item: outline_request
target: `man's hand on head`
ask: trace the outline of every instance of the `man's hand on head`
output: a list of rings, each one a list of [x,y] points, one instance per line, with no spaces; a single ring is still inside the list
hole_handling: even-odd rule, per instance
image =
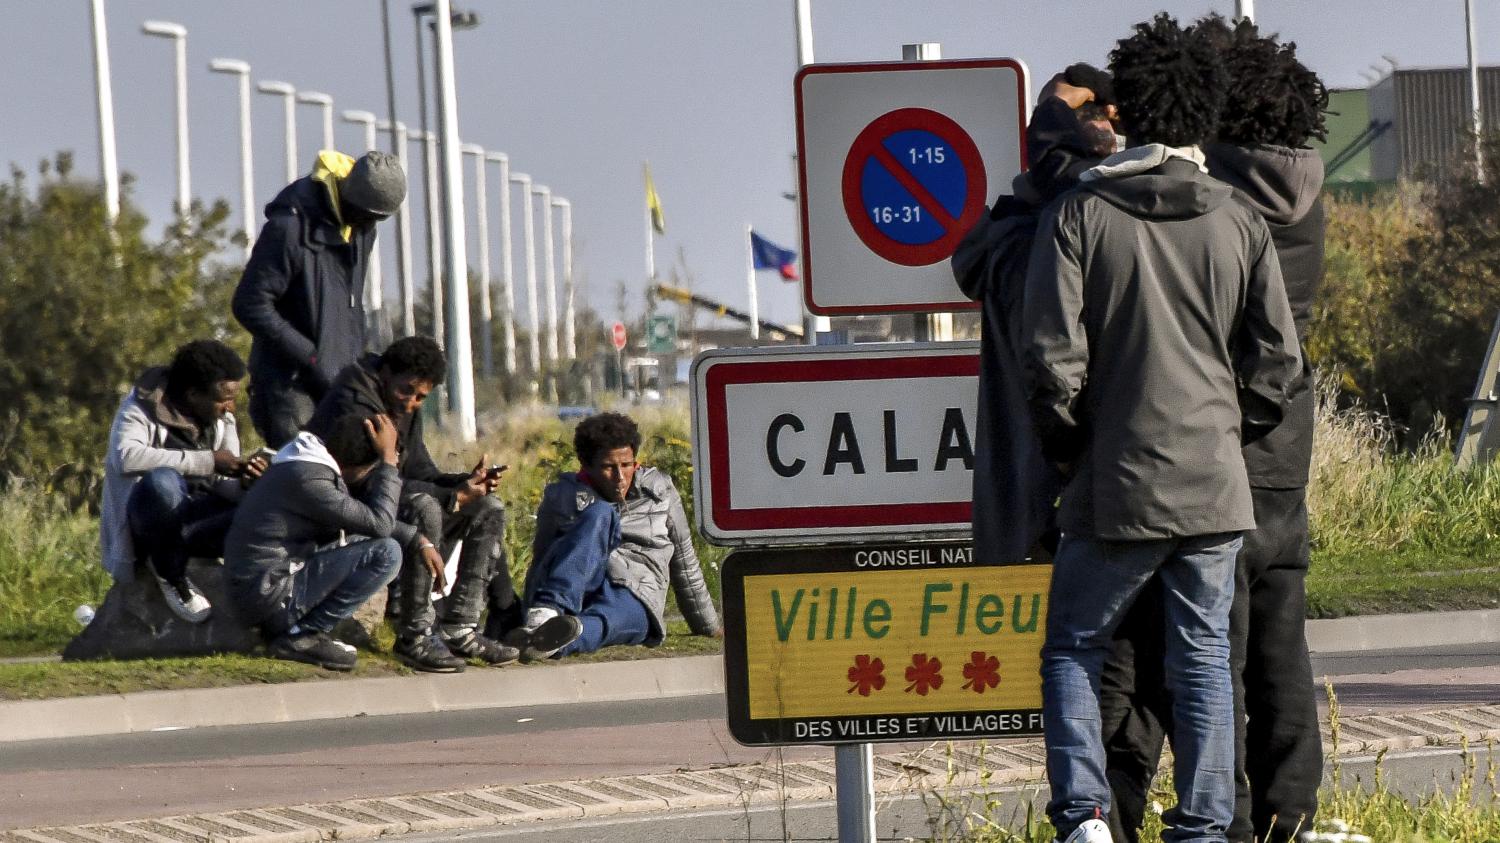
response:
[[[1057,97],[1067,104],[1071,109],[1077,109],[1094,100],[1095,94],[1092,89],[1071,84],[1067,80],[1064,73],[1057,73],[1042,87],[1038,101],[1043,103],[1050,97]]]
[[[398,435],[395,426],[387,415],[377,414],[364,421],[366,431],[382,460],[389,465],[396,466],[398,462]]]

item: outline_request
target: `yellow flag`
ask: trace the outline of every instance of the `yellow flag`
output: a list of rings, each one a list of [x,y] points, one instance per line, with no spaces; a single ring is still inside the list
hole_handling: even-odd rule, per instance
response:
[[[665,234],[665,227],[664,216],[659,196],[655,188],[648,164],[644,168],[645,191],[647,207],[650,215],[652,227],[657,234]]]

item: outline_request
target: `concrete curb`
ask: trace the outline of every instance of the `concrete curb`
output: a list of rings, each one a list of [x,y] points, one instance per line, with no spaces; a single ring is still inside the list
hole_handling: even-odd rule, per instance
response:
[[[510,667],[498,670],[473,669],[462,674],[315,681],[25,701],[0,702],[0,743],[143,732],[173,728],[250,725],[340,718],[585,702],[613,702],[722,693],[725,686],[721,656],[695,656],[597,663]],[[1315,654],[1500,642],[1500,610],[1469,611],[1365,616],[1307,622],[1309,647]]]
[[[0,703],[0,744],[8,742],[132,733],[191,727],[252,725],[362,716],[389,715],[581,702],[614,702],[721,693],[723,689],[722,659],[715,655],[570,665],[524,666],[488,670],[476,669],[460,674],[337,680],[137,693]]]

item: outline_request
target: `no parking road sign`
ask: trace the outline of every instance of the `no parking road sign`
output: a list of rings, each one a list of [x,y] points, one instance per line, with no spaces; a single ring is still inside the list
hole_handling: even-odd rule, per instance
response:
[[[1023,64],[1007,59],[807,66],[796,80],[801,208],[805,250],[805,301],[812,312],[829,315],[966,309],[973,307],[955,284],[946,261],[969,229],[979,220],[991,195],[1002,191],[1022,168],[1027,75]]]

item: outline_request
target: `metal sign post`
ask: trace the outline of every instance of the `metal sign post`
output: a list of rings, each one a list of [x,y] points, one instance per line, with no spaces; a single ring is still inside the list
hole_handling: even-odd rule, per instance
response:
[[[838,838],[841,842],[873,843],[875,839],[875,814],[873,772],[873,743],[835,746],[835,777]]]

